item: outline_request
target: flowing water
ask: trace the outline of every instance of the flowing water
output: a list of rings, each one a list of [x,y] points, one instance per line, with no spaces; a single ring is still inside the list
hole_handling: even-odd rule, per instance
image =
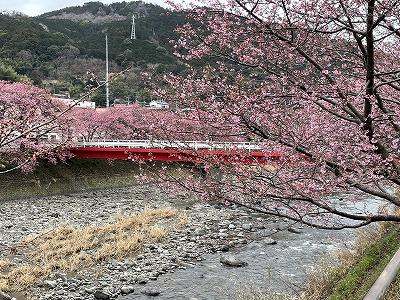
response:
[[[192,267],[159,277],[157,281],[150,282],[130,295],[120,297],[119,300],[142,299],[150,298],[140,292],[144,290],[157,290],[161,293],[156,299],[235,299],[238,292],[247,288],[258,289],[262,291],[273,291],[294,294],[302,288],[307,279],[307,274],[317,265],[321,258],[329,256],[337,249],[348,247],[354,239],[355,230],[332,231],[318,230],[305,227],[300,234],[283,231],[276,233],[273,237],[278,243],[270,246],[262,240],[254,241],[247,245],[237,249],[232,253],[242,260],[248,263],[247,267],[235,268],[223,266],[219,260],[221,256],[216,254],[205,256],[203,261]]]

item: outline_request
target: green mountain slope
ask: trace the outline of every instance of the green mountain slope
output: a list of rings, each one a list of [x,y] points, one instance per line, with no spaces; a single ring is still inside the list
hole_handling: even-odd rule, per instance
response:
[[[12,15],[0,14],[0,79],[9,79],[10,75],[2,78],[2,69],[12,68],[20,75],[26,75],[36,84],[50,88],[55,92],[62,90],[69,90],[74,96],[85,91],[84,81],[87,72],[93,73],[99,78],[104,78],[105,42],[106,31],[109,39],[109,55],[111,62],[111,72],[116,72],[128,65],[134,65],[136,74],[149,68],[156,72],[163,70],[178,72],[183,71],[183,65],[172,55],[173,50],[170,41],[176,38],[174,30],[178,24],[184,24],[185,17],[158,6],[137,1],[131,2],[121,2],[108,5],[98,2],[89,2],[82,6],[71,7],[47,13],[37,17],[29,17],[21,15]],[[130,40],[132,14],[136,19],[136,40]]]

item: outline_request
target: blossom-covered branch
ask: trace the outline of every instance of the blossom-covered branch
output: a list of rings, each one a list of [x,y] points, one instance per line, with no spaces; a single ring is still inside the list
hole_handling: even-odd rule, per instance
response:
[[[210,169],[217,168],[222,175],[185,183],[192,189],[227,201],[241,204],[269,214],[279,215],[308,224],[326,228],[343,228],[347,226],[359,226],[379,221],[400,221],[399,217],[390,212],[400,205],[400,196],[394,192],[400,188],[400,129],[399,43],[400,11],[396,0],[380,1],[336,0],[276,1],[235,0],[231,1],[202,1],[202,6],[193,4],[187,11],[189,22],[177,30],[181,35],[176,44],[176,54],[183,60],[209,62],[202,70],[194,66],[186,76],[165,76],[169,89],[160,91],[160,95],[196,111],[202,128],[219,127],[220,133],[229,124],[229,136],[236,134],[238,139],[257,142],[266,151],[278,151],[286,155],[279,163],[271,161],[271,167],[230,165],[209,161]],[[204,129],[202,139],[210,140],[210,132]]]

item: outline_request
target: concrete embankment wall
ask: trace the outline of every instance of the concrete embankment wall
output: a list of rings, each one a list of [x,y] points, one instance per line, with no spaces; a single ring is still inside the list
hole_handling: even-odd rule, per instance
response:
[[[128,186],[136,183],[136,176],[141,172],[138,164],[131,161],[116,161],[85,159],[72,159],[65,163],[60,163],[56,165],[44,162],[41,162],[33,173],[25,174],[18,170],[8,173],[0,175],[0,200],[8,200],[21,198],[47,196],[48,195],[65,194],[89,190]]]

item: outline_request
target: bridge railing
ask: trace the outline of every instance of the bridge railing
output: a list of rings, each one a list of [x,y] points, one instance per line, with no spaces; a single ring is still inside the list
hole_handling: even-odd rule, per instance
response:
[[[173,149],[178,149],[182,150],[186,149],[199,150],[235,150],[258,151],[262,151],[262,147],[256,143],[248,142],[225,142],[203,141],[178,141],[150,140],[96,140],[92,141],[81,141],[76,144],[77,147],[86,147],[109,148],[142,148],[147,149],[151,148],[166,149],[164,148]]]

